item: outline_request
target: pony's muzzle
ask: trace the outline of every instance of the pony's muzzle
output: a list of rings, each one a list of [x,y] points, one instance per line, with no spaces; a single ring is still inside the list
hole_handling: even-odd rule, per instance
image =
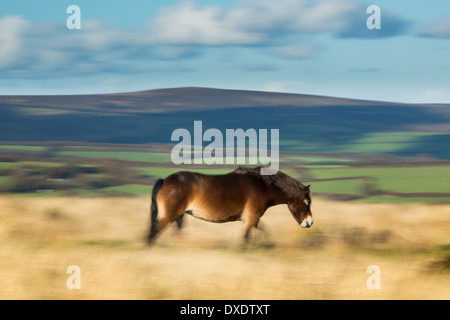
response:
[[[313,225],[313,220],[312,216],[308,216],[308,217],[304,219],[300,225],[303,228],[307,228],[311,227],[312,223]]]

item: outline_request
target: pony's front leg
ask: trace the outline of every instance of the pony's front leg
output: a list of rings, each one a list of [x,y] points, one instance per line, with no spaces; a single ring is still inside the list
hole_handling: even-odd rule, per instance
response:
[[[257,228],[261,215],[260,213],[249,213],[244,211],[243,216],[242,214],[242,219],[244,222],[245,227],[244,240],[243,247],[245,248],[249,241],[250,236],[250,232],[252,228]]]

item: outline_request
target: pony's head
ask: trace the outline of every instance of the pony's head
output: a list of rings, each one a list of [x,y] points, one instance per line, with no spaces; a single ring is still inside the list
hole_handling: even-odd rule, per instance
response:
[[[290,210],[295,219],[301,227],[305,228],[309,228],[313,224],[313,220],[311,210],[311,202],[310,185],[306,186],[306,187],[302,186],[302,195],[291,200],[288,204]]]

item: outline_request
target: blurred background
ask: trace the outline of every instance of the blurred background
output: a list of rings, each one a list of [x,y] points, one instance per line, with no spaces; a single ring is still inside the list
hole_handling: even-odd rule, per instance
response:
[[[436,0],[436,6],[425,8],[420,1],[380,1],[382,30],[368,30],[366,24],[368,3],[361,1],[261,1],[193,2],[167,1],[162,4],[135,0],[127,8],[115,3],[79,1],[81,29],[67,29],[66,22],[71,16],[66,10],[72,3],[44,1],[31,5],[20,0],[3,5],[0,16],[0,299],[450,299],[450,125],[448,45],[450,8],[447,2]],[[171,141],[171,132],[182,127],[194,134],[193,123],[201,120],[205,129],[280,129],[280,170],[306,184],[312,184],[314,226],[300,231],[285,205],[272,208],[262,217],[269,234],[253,231],[251,247],[241,251],[242,224],[214,224],[187,217],[186,227],[179,233],[169,227],[150,249],[143,242],[149,227],[150,194],[155,181],[181,169],[221,175],[237,168],[237,158],[234,165],[173,165],[170,154],[176,142]],[[78,265],[81,271],[81,289],[67,289],[67,266]],[[377,264],[381,271],[381,289],[367,289],[368,266]]]

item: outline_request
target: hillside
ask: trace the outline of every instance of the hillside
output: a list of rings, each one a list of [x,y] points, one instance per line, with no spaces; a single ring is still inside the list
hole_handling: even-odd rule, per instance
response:
[[[450,132],[450,105],[415,105],[325,97],[309,95],[200,88],[176,88],[127,93],[90,95],[44,96],[0,96],[0,141],[73,141],[139,144],[148,142],[169,143],[171,134],[177,128],[193,129],[193,120],[202,120],[204,129],[215,128],[222,130],[230,128],[280,129],[281,149],[308,152],[360,152],[360,146],[373,144],[375,152],[390,153],[407,156],[426,155],[441,159],[450,159],[450,148],[448,136]],[[379,142],[387,142],[391,144],[389,148],[379,148]],[[392,138],[391,132],[402,133],[402,139]]]
[[[157,179],[183,169],[219,175],[234,169],[237,164],[208,166],[175,165],[171,157],[171,150],[176,142],[171,141],[172,131],[183,127],[194,135],[194,120],[203,121],[203,132],[209,128],[225,129],[279,129],[280,147],[280,169],[303,182],[313,184],[315,195],[339,200],[440,203],[449,201],[448,174],[450,167],[450,105],[413,105],[294,94],[197,88],[180,88],[116,94],[64,96],[0,96],[0,192],[48,195],[72,194],[88,196],[127,194],[140,195],[149,194],[149,189]]]

